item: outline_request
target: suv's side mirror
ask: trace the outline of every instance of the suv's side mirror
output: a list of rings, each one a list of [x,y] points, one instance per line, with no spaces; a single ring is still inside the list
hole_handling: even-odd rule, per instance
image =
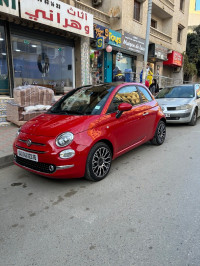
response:
[[[121,103],[120,105],[119,103],[118,109],[118,113],[116,114],[116,118],[119,118],[122,114],[124,111],[128,111],[132,109],[132,105],[128,103]]]

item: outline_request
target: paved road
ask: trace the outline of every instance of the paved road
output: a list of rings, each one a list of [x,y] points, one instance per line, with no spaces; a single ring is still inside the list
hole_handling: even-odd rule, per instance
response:
[[[159,148],[148,143],[115,160],[109,175],[104,181],[93,183],[80,179],[74,180],[50,180],[27,172],[15,166],[0,169],[0,266],[7,266],[15,265],[20,266],[36,265],[40,266],[83,265],[126,265],[139,265],[163,266],[167,265],[184,266],[200,266],[200,150],[200,120],[195,127],[183,126],[167,126],[167,141]]]

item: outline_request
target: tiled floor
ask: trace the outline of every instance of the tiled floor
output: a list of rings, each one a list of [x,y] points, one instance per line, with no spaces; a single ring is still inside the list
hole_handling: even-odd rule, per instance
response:
[[[18,126],[17,126],[13,124],[10,124],[6,126],[0,126],[0,158],[5,156],[10,155],[13,153],[12,150],[12,145],[16,135],[17,129],[18,131]]]

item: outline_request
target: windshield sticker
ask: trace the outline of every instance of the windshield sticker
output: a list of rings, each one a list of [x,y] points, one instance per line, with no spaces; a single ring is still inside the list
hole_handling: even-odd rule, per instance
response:
[[[99,108],[101,107],[97,105],[95,108],[97,110],[101,109]]]

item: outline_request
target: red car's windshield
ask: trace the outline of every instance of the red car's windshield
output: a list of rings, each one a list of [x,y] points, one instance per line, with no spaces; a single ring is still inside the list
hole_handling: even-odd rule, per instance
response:
[[[79,88],[71,91],[57,102],[49,111],[49,113],[77,115],[96,115],[100,114],[109,96],[115,87],[116,86],[110,86],[103,84],[105,85],[98,85],[92,86],[94,85]]]

